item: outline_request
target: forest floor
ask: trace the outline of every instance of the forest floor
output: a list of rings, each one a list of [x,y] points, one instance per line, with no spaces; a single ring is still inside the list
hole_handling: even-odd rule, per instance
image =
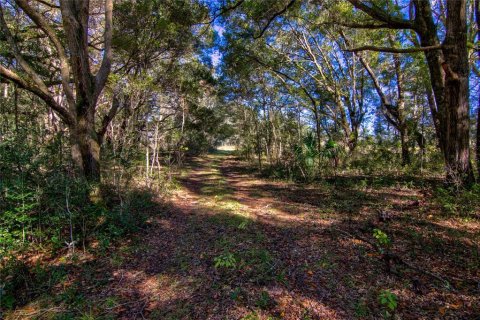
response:
[[[58,268],[61,263],[69,265],[68,276],[53,286],[49,296],[41,296],[6,317],[10,319],[70,319],[79,314],[79,319],[382,319],[480,319],[480,224],[478,220],[450,218],[441,215],[428,190],[398,183],[388,186],[378,186],[324,183],[304,184],[258,178],[247,165],[228,153],[219,152],[194,159],[178,178],[179,187],[171,193],[166,204],[164,198],[151,211],[147,226],[131,239],[125,239],[100,257],[85,254],[73,262],[51,261],[51,268]]]

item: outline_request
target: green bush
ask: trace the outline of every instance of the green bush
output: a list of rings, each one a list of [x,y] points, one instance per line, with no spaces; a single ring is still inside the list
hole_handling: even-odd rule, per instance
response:
[[[16,258],[21,253],[40,249],[62,254],[84,245],[88,248],[88,244],[96,239],[104,251],[113,241],[135,231],[145,223],[146,213],[154,206],[151,193],[141,190],[118,189],[107,185],[101,186],[105,190],[116,190],[108,192],[99,203],[89,202],[89,185],[82,179],[77,178],[73,171],[69,157],[70,152],[61,146],[63,137],[59,135],[48,143],[43,145],[29,136],[20,132],[16,138],[5,137],[0,144],[0,309],[10,309],[23,302],[28,300],[28,295],[46,292],[65,272],[59,269],[30,268]]]
[[[383,313],[384,317],[391,317],[397,308],[398,304],[398,297],[393,293],[387,290],[382,290],[379,294],[378,298],[379,302],[383,309]]]
[[[474,217],[478,218],[478,212],[480,212],[480,184],[476,184],[467,190],[454,190],[443,188],[437,188],[435,192],[435,199],[437,203],[441,208],[444,214],[448,216],[469,217]]]

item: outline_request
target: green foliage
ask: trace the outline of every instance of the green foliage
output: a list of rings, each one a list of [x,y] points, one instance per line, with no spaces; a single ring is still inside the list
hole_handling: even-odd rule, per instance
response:
[[[190,2],[167,0],[142,0],[133,2],[120,2],[115,4],[114,25],[115,27],[114,46],[117,52],[122,54],[130,59],[136,59],[142,63],[151,62],[156,56],[160,52],[170,51],[175,52],[188,49],[195,40],[191,31],[192,26],[200,20],[205,17],[207,8],[199,3],[194,1]],[[145,36],[145,30],[149,30],[149,35]]]
[[[437,188],[435,192],[435,198],[442,210],[447,216],[454,216],[466,218],[471,217],[478,217],[478,212],[480,212],[480,184],[475,184],[469,189],[455,190],[455,191],[443,188]]]
[[[247,273],[250,279],[259,283],[267,283],[278,278],[282,278],[277,274],[277,270],[275,266],[275,261],[273,256],[267,249],[254,247],[250,249],[245,252],[242,252],[241,257],[241,265],[246,267]]]
[[[361,300],[362,301],[358,301],[355,305],[355,316],[359,318],[364,318],[369,316],[370,312],[368,306],[365,301]]]
[[[112,242],[138,229],[145,222],[145,214],[153,205],[151,193],[144,190],[137,192],[121,189],[121,202],[118,194],[112,191],[103,195],[103,201],[96,203],[89,201],[89,186],[86,181],[76,176],[70,169],[68,154],[62,145],[64,137],[60,134],[46,144],[38,143],[32,136],[20,134],[13,138],[6,137],[0,144],[0,208],[0,307],[6,309],[11,309],[28,300],[29,296],[33,292],[47,292],[67,274],[64,268],[49,268],[38,266],[31,269],[15,258],[21,253],[27,253],[32,250],[49,250],[63,254],[68,252],[72,253],[74,248],[85,246],[97,238],[100,252],[106,252]],[[117,190],[113,186],[104,186],[103,190]],[[26,290],[26,283],[30,289]]]
[[[374,229],[373,234],[373,236],[376,240],[377,244],[381,251],[385,251],[391,244],[391,240],[390,239],[386,233],[379,229]]]
[[[273,302],[271,297],[270,296],[267,291],[261,291],[256,301],[256,306],[261,309],[267,309],[272,303]]]
[[[395,311],[397,309],[398,303],[398,297],[393,293],[387,290],[384,290],[380,292],[378,296],[378,300],[380,304],[384,310],[384,315],[388,317],[392,315]]]
[[[315,162],[319,155],[318,150],[317,142],[315,136],[313,132],[309,132],[303,139],[303,143],[299,146],[294,146],[294,153],[296,158],[295,161],[306,173],[309,178],[313,177],[315,169]]]
[[[259,320],[261,319],[258,314],[254,312],[255,313],[250,313],[245,316],[240,319],[242,320]]]
[[[341,150],[338,144],[339,143],[337,143],[331,139],[329,139],[326,143],[322,151],[321,155],[324,157],[328,159],[333,159],[338,157]]]
[[[245,220],[240,223],[237,228],[241,230],[245,230],[247,228],[249,221],[245,219]]]
[[[235,269],[237,265],[237,261],[235,257],[232,253],[228,252],[226,252],[214,258],[214,264],[215,268],[220,268]]]
[[[241,296],[243,292],[243,290],[239,287],[235,288],[231,293],[230,296],[232,300],[236,301],[240,300]]]

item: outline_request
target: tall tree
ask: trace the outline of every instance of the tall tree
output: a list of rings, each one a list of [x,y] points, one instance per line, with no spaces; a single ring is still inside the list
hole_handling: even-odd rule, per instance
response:
[[[476,144],[476,156],[478,175],[480,178],[480,90],[479,88],[478,99],[477,111]],[[480,61],[480,49],[478,48],[478,44],[480,43],[480,0],[475,0],[474,7],[476,24],[477,28],[477,39],[479,39],[477,42],[477,52],[478,58]],[[480,77],[480,70],[474,66],[474,69],[478,79]]]
[[[375,21],[371,24],[364,24],[354,26],[365,28],[384,28],[413,30],[419,38],[422,47],[410,49],[382,48],[368,46],[352,49],[352,51],[373,50],[402,53],[423,51],[429,68],[431,86],[435,97],[435,106],[432,110],[432,115],[439,124],[439,129],[437,133],[440,147],[444,156],[448,182],[460,185],[468,185],[474,181],[473,169],[470,162],[469,139],[469,70],[467,40],[466,0],[446,0],[445,38],[440,44],[439,28],[434,20],[432,6],[430,1],[412,0],[411,5],[414,14],[413,18],[405,18],[401,15],[388,12],[388,10],[372,1],[348,0],[354,7],[362,11]]]
[[[104,0],[103,37],[101,49],[103,57],[97,60],[98,52],[93,53],[90,49],[90,38],[95,32],[89,27],[92,23],[92,8],[89,0],[77,1],[60,1],[60,7],[47,1],[33,3],[26,0],[15,0],[15,4],[23,11],[28,18],[20,27],[26,28],[31,25],[45,34],[49,41],[40,43],[52,54],[53,65],[49,71],[54,73],[53,81],[50,80],[51,75],[39,69],[27,56],[27,52],[20,42],[18,36],[13,34],[8,18],[13,16],[17,8],[11,7],[7,1],[0,1],[0,28],[14,57],[6,64],[7,59],[2,59],[0,66],[0,75],[41,98],[59,116],[70,132],[72,157],[79,171],[91,182],[98,182],[100,178],[100,145],[103,128],[96,130],[95,119],[98,99],[105,86],[111,69],[112,51],[112,22],[113,0]],[[107,126],[117,111],[118,105],[114,103],[102,122],[102,127]],[[58,97],[50,87],[61,83],[62,97]],[[58,29],[66,36],[63,40]],[[63,95],[66,99],[66,103],[61,102]]]
[[[80,173],[93,183],[100,182],[101,151],[105,133],[112,120],[125,105],[117,96],[132,78],[141,79],[149,69],[149,77],[160,83],[166,74],[156,74],[155,66],[166,65],[166,70],[173,67],[179,59],[195,50],[195,44],[206,39],[195,35],[192,26],[208,17],[208,9],[198,1],[118,1],[113,9],[113,0],[95,1],[83,1],[69,0],[61,2],[16,0],[14,4],[5,0],[0,0],[0,29],[5,36],[0,38],[0,47],[6,44],[10,50],[1,50],[0,55],[0,77],[16,83],[20,87],[40,97],[49,109],[53,110],[69,130],[72,158]],[[110,100],[103,92],[109,78],[108,86],[115,92]],[[116,77],[110,77],[113,67]]]

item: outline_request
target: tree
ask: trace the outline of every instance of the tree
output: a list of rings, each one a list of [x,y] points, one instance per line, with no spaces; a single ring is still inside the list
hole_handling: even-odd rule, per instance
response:
[[[159,61],[172,66],[187,53],[191,53],[196,43],[205,40],[201,37],[194,37],[193,25],[209,16],[205,6],[197,2],[161,1],[119,1],[113,9],[113,0],[101,2],[79,1],[61,1],[59,6],[49,1],[39,1],[15,0],[15,7],[7,1],[0,0],[0,28],[5,35],[6,44],[10,50],[0,51],[0,76],[41,98],[47,107],[53,110],[69,130],[72,158],[81,175],[94,185],[100,181],[101,153],[104,136],[112,120],[125,105],[117,95],[122,95],[128,81],[141,79],[145,70],[150,70],[150,75]],[[103,92],[107,84],[113,93],[109,96]],[[166,75],[159,74],[156,81],[161,82]],[[115,8],[115,21],[111,20]],[[110,76],[113,67],[115,78]],[[104,105],[110,105],[105,111]]]
[[[480,93],[478,93],[477,119],[476,136],[476,156],[478,176],[480,177]],[[476,24],[477,28],[477,36],[480,41],[480,0],[475,0],[474,7]],[[480,70],[474,66],[474,70],[478,78],[480,78]],[[477,59],[480,59],[480,49],[477,49],[477,55],[478,55]],[[480,42],[478,40],[477,47]]]
[[[405,109],[405,95],[404,72],[402,72],[402,65],[400,56],[397,52],[392,54],[396,87],[396,99],[389,99],[375,73],[365,57],[360,52],[354,52],[369,75],[373,83],[373,85],[380,99],[380,108],[387,121],[397,130],[400,136],[402,163],[402,165],[406,165],[410,163],[410,154],[408,145],[409,131],[407,120],[407,113]],[[351,47],[351,44],[342,31],[341,35],[347,46]],[[389,35],[390,43],[394,42],[390,34]],[[396,100],[396,103],[395,103],[391,100]]]
[[[80,172],[90,182],[100,182],[100,148],[104,129],[115,115],[119,106],[114,102],[110,110],[105,116],[99,129],[95,128],[95,122],[98,99],[106,84],[111,69],[112,51],[112,22],[113,0],[104,0],[103,40],[101,44],[102,59],[97,59],[100,52],[90,50],[90,37],[98,31],[90,28],[92,21],[92,9],[88,0],[80,1],[60,1],[59,7],[49,2],[31,4],[26,0],[15,0],[16,5],[23,11],[28,18],[21,22],[19,28],[27,29],[29,27],[40,30],[49,40],[38,43],[53,55],[47,59],[53,60],[48,71],[54,73],[53,80],[50,74],[41,70],[28,58],[26,48],[20,43],[18,35],[13,34],[7,20],[12,17],[17,8],[10,7],[7,1],[0,1],[0,28],[5,36],[13,57],[7,64],[8,57],[3,57],[0,67],[0,75],[41,98],[60,118],[69,129],[70,134],[72,158]],[[56,96],[51,87],[61,83],[62,93],[60,97]],[[58,31],[59,27],[65,37],[63,38]],[[66,97],[66,103],[61,102],[62,97]],[[91,61],[99,61],[94,66]],[[54,13],[47,14],[51,9]]]
[[[467,40],[466,0],[447,0],[447,9],[445,27],[445,39],[440,44],[439,29],[434,21],[432,7],[430,1],[415,0],[411,2],[414,13],[413,19],[390,13],[384,8],[370,1],[348,0],[353,6],[368,15],[375,22],[371,24],[354,25],[355,27],[400,29],[413,30],[418,36],[422,47],[406,50],[391,48],[381,48],[369,46],[351,49],[351,51],[371,50],[397,52],[398,53],[423,51],[429,68],[431,86],[434,94],[435,106],[432,110],[432,116],[438,123],[437,137],[445,162],[447,181],[457,185],[470,185],[474,180],[473,168],[470,161],[469,140],[469,70]]]

